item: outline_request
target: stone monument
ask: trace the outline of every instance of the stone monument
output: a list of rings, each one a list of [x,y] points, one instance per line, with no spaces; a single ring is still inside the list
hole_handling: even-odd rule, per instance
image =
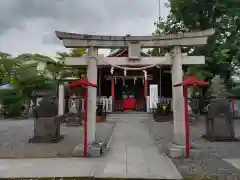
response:
[[[219,78],[221,77],[217,77],[212,83],[212,84],[208,92],[209,103],[207,108],[208,110],[206,118],[206,134],[202,136],[210,141],[238,141],[235,137],[234,128],[234,123],[230,106],[229,100],[228,98],[230,94],[227,91],[222,79]]]
[[[57,117],[58,110],[57,105],[55,101],[57,95],[53,92],[47,91],[45,93],[41,92],[36,92],[35,95],[44,94],[44,96],[42,96],[42,98],[38,103],[34,109],[35,118],[34,127],[34,136],[30,139],[29,140],[30,143],[54,143],[59,141],[63,139],[63,136],[60,135],[60,118]]]

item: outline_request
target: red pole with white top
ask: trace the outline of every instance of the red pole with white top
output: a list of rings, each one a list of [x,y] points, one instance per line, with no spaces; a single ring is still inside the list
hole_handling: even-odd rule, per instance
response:
[[[184,99],[184,103],[185,109],[184,107],[185,113],[185,126],[186,142],[186,157],[189,158],[190,152],[190,142],[189,138],[190,134],[189,123],[188,106],[188,86],[183,86]]]

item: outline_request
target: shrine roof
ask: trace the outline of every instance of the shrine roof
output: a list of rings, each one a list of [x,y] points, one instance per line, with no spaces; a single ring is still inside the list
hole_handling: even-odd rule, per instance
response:
[[[121,49],[117,49],[110,53],[107,57],[121,57],[125,55],[123,54],[128,54],[128,48],[119,48]],[[150,55],[142,51],[141,52],[141,56],[145,57],[149,57]]]

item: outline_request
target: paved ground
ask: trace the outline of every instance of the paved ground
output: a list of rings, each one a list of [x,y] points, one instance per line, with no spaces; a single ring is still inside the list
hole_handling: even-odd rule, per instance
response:
[[[28,176],[37,177],[41,176],[50,177],[58,177],[77,176],[86,177],[88,176],[98,178],[130,178],[128,177],[139,179],[145,178],[150,179],[181,179],[181,176],[172,162],[165,154],[160,151],[157,145],[151,137],[146,125],[147,117],[141,117],[140,118],[126,117],[122,119],[113,118],[113,122],[116,122],[116,126],[114,130],[109,152],[105,157],[99,158],[91,158],[87,159],[77,158],[65,159],[61,158],[35,159],[22,159],[8,160],[4,159],[0,160],[0,176],[7,178],[10,177],[30,177]]]
[[[136,115],[128,114],[125,115],[120,115],[119,118],[112,116],[112,121],[116,122],[116,125],[113,136],[109,154],[106,158],[106,166],[103,172],[99,174],[98,178],[99,177],[110,178],[108,177],[131,178],[135,178],[140,179],[144,178],[161,179],[182,179],[176,168],[170,159],[163,153],[161,151],[155,142],[150,135],[148,128],[144,124],[145,120],[146,122],[149,115],[145,114]]]
[[[36,158],[45,157],[65,157],[70,156],[75,147],[83,140],[83,127],[66,127],[63,125],[61,125],[61,134],[64,135],[64,140],[58,143],[52,144],[37,143],[33,144],[28,142],[29,138],[33,136],[33,130],[34,122],[31,118],[27,120],[0,120],[0,158],[31,158],[38,157]],[[99,140],[104,141],[108,141],[108,139],[111,135],[114,124],[104,123],[97,123],[96,128],[96,136]]]
[[[210,177],[221,176],[231,178],[233,178],[240,174],[240,169],[239,171],[240,163],[240,142],[209,142],[205,140],[201,137],[205,131],[204,126],[204,122],[199,122],[191,125],[191,138],[192,144],[194,148],[191,152],[191,159],[187,160],[183,158],[179,159],[173,159],[174,163],[183,176],[187,176],[190,175],[199,177],[202,176]],[[168,146],[172,139],[173,125],[171,122],[157,122],[148,121],[148,126],[155,137],[164,147],[166,151]],[[236,136],[239,137],[240,135],[240,121],[236,119],[235,124],[235,128]]]

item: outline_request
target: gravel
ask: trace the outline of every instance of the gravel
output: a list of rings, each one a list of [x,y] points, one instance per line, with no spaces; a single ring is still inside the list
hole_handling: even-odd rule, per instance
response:
[[[61,133],[64,137],[63,141],[56,143],[28,143],[29,138],[33,137],[33,132],[34,122],[32,118],[27,120],[0,120],[0,158],[29,158],[52,157],[66,157],[70,156],[73,150],[83,139],[83,127],[66,127],[63,125],[61,125]],[[114,129],[114,124],[106,123],[96,123],[96,140],[101,141],[107,143],[112,133],[113,127]]]
[[[195,179],[202,177],[213,178],[236,178],[240,174],[240,170],[234,167],[222,159],[236,158],[240,158],[240,142],[209,142],[201,137],[205,133],[204,122],[198,122],[191,125],[190,129],[191,139],[191,144],[193,148],[191,151],[191,157],[188,159],[180,158],[176,159],[172,159],[174,163],[183,177],[194,176],[194,180]],[[165,151],[167,151],[168,146],[171,142],[173,135],[173,122],[155,122],[150,120],[146,122],[151,132],[155,138],[162,146]],[[240,121],[236,119],[235,124],[235,131],[236,137],[240,137]]]

